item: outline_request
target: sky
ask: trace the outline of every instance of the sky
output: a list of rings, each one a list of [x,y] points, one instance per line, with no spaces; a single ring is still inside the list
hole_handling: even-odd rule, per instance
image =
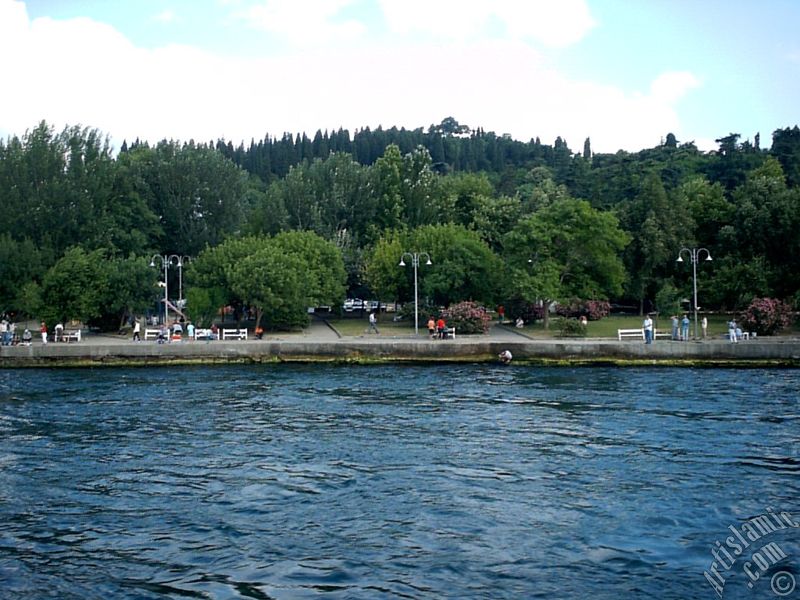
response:
[[[235,144],[291,133],[384,127],[427,128],[451,115],[462,124],[526,141],[536,137],[551,145],[558,135],[579,152],[588,136],[593,152],[636,151],[658,145],[670,133],[707,151],[717,148],[714,140],[735,132],[752,141],[760,132],[762,148],[770,145],[772,132],[800,122],[800,0],[277,0],[0,0],[0,139],[22,135],[43,120],[57,129],[76,124],[101,130],[118,149],[123,140],[231,141]]]

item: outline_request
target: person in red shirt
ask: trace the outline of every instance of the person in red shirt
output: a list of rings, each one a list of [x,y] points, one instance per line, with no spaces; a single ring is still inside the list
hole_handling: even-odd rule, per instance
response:
[[[446,328],[446,324],[443,318],[441,317],[440,317],[437,322],[437,330],[439,338],[442,339],[444,338],[444,333]]]
[[[40,331],[42,339],[42,344],[47,344],[48,331],[47,328],[46,324],[43,320],[41,323]]]

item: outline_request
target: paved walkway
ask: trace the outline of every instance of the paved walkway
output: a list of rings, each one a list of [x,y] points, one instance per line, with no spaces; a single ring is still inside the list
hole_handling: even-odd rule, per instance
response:
[[[298,332],[288,332],[266,333],[262,342],[343,343],[353,342],[371,344],[418,342],[430,341],[426,330],[421,330],[417,337],[411,329],[384,328],[381,334],[342,335],[322,318],[313,318],[308,327]],[[465,344],[479,342],[506,343],[512,344],[529,343],[544,345],[569,343],[575,345],[617,342],[615,339],[581,338],[535,338],[508,325],[502,325],[492,322],[487,335],[457,335],[456,340],[446,340],[450,344]],[[52,342],[52,334],[48,345],[63,346],[78,344],[85,346],[101,346],[133,343],[130,334],[124,335],[109,333],[98,334],[89,332],[83,336],[81,342],[59,343]],[[797,337],[779,337],[758,340],[766,343],[797,343]],[[691,344],[710,345],[723,345],[728,343],[723,340],[712,339],[700,342],[696,341]],[[31,330],[33,334],[33,346],[42,346],[39,332]],[[180,344],[206,343],[186,340]],[[246,343],[259,342],[251,336]],[[153,340],[141,344],[155,344]],[[635,341],[626,343],[630,345],[636,345]],[[742,342],[746,344],[753,342]]]
[[[299,332],[281,332],[265,334],[263,341],[287,341],[321,343],[354,341],[370,343],[384,343],[394,341],[429,341],[427,331],[421,330],[419,336],[415,336],[411,330],[384,329],[380,335],[366,334],[355,336],[341,336],[335,328],[322,319],[313,317],[308,327]],[[457,336],[455,343],[465,343],[480,340],[484,341],[518,343],[532,340],[533,339],[509,326],[503,326],[493,323],[487,336]],[[101,346],[133,343],[130,334],[122,335],[111,333],[85,333],[81,342],[72,342],[68,344],[95,345]],[[39,332],[33,331],[33,345],[41,346],[41,338]],[[62,346],[61,342],[57,343],[53,342],[51,332],[49,345]],[[186,340],[180,343],[205,343]],[[156,343],[150,340],[142,343],[151,344]],[[247,341],[258,341],[251,337]],[[453,343],[452,339],[447,343]]]

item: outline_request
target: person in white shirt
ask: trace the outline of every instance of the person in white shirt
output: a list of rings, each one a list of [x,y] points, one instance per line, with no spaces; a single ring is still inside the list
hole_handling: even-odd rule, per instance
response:
[[[653,334],[653,321],[648,314],[643,321],[643,327],[645,335],[645,344],[652,344]]]
[[[377,327],[377,318],[375,312],[371,312],[369,315],[369,332],[373,331],[377,334],[379,334],[379,331]]]

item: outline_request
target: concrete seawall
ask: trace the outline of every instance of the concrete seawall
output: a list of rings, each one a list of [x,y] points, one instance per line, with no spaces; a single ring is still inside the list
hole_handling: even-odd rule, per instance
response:
[[[800,340],[791,338],[749,341],[736,344],[720,341],[694,342],[659,342],[648,346],[642,343],[605,340],[532,340],[520,337],[512,340],[496,340],[475,335],[452,341],[438,341],[390,338],[319,340],[302,339],[290,341],[187,342],[161,345],[151,342],[135,343],[125,340],[108,340],[95,344],[89,338],[79,343],[5,347],[0,348],[0,367],[40,367],[126,365],[144,365],[294,362],[493,362],[500,351],[507,349],[513,353],[515,363],[716,366],[781,366],[800,367]]]

